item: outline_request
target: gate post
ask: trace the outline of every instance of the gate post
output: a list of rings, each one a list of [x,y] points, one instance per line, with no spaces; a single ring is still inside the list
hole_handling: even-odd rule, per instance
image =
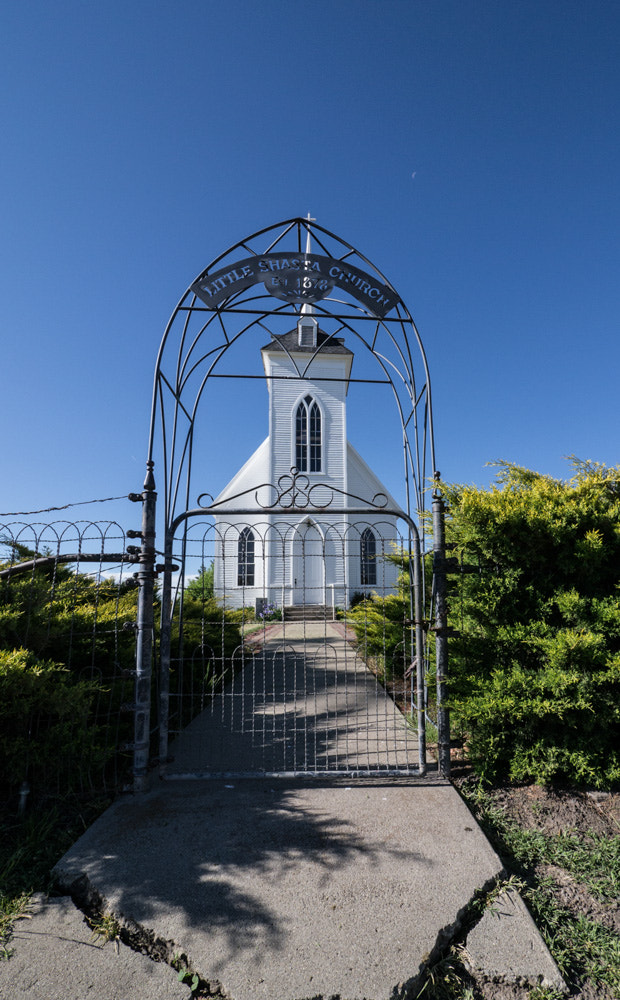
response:
[[[154,629],[155,534],[156,491],[153,470],[154,462],[149,460],[142,494],[137,496],[142,500],[142,515],[140,557],[138,575],[139,585],[136,636],[136,662],[133,764],[133,787],[135,792],[146,792],[150,742],[151,678],[152,672]]]
[[[435,604],[436,668],[438,744],[438,760],[439,772],[448,778],[450,774],[450,730],[449,711],[446,705],[448,665],[448,629],[446,595],[447,586],[446,579],[444,502],[436,486],[432,501],[433,535],[433,584]],[[436,472],[435,477],[437,482],[440,476]]]

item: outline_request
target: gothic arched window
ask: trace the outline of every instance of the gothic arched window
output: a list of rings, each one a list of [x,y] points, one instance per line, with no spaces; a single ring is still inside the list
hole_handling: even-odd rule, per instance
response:
[[[254,554],[255,546],[255,542],[254,535],[250,528],[246,527],[240,534],[238,542],[238,586],[253,586],[255,577],[255,558]]]
[[[362,534],[360,540],[361,586],[376,586],[377,580],[376,551],[376,539],[374,533],[370,528],[366,528]]]
[[[299,472],[320,472],[322,467],[321,414],[318,404],[308,394],[299,404],[296,411],[295,430],[296,449],[295,454],[295,466]]]

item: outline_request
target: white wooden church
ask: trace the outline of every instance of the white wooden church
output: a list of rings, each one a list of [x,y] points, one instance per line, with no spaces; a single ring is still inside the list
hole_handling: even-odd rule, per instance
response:
[[[397,567],[382,557],[394,550],[397,538],[397,518],[379,510],[365,511],[374,501],[392,512],[399,507],[347,438],[346,400],[354,355],[341,340],[322,333],[312,306],[304,305],[295,329],[272,339],[261,351],[269,395],[269,435],[216,499],[214,588],[216,595],[230,607],[271,604],[282,609],[293,605],[347,607],[354,595],[361,593],[392,593],[396,585]],[[304,513],[287,514],[286,506],[304,507]],[[264,509],[277,505],[281,509],[275,514]],[[354,508],[364,513],[340,512]]]

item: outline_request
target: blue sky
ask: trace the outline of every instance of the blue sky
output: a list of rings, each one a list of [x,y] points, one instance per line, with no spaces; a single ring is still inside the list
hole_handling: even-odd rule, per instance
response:
[[[620,302],[620,4],[563,0],[327,0],[252,2],[73,2],[5,3],[0,17],[2,248],[3,469],[0,511],[29,510],[140,490],[143,479],[155,355],[166,323],[188,284],[217,254],[256,229],[308,212],[371,259],[391,279],[416,321],[426,349],[432,380],[438,465],[447,480],[487,484],[493,475],[485,463],[502,458],[558,477],[570,474],[564,455],[619,463],[617,402]],[[212,451],[205,455],[203,490],[218,490],[267,434],[266,392],[263,407],[235,395],[228,416],[216,413]],[[396,494],[399,487],[379,420],[362,423],[353,405],[348,436]],[[107,511],[127,521],[127,505]]]

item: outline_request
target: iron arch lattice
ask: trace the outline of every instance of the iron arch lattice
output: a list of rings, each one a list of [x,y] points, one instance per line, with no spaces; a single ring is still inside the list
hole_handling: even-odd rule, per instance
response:
[[[148,454],[149,460],[154,460],[159,429],[164,473],[164,514],[166,526],[190,504],[193,473],[192,455],[199,405],[210,379],[264,379],[263,375],[224,371],[225,356],[243,336],[256,329],[269,336],[286,331],[298,320],[303,306],[311,303],[318,321],[331,340],[347,334],[376,360],[380,377],[360,382],[389,385],[402,427],[407,514],[425,511],[428,482],[436,472],[430,379],[425,351],[411,314],[387,278],[353,246],[309,219],[296,218],[271,226],[239,241],[214,259],[189,286],[174,311],[163,335],[156,363]],[[302,288],[292,288],[289,300],[276,297],[285,292],[273,283],[300,280]],[[304,282],[326,281],[331,288],[302,287]],[[300,380],[313,361],[298,369]],[[312,245],[320,254],[303,249]],[[305,270],[304,262],[317,268]]]
[[[188,553],[188,526],[192,517],[219,512],[209,496],[197,507],[194,498],[204,484],[196,484],[195,445],[201,431],[201,407],[217,380],[266,380],[238,362],[240,341],[258,337],[281,338],[305,317],[309,318],[303,335],[312,355],[308,360],[287,352],[294,371],[291,377],[303,384],[316,357],[344,337],[374,362],[377,378],[347,378],[350,383],[385,386],[392,398],[402,434],[402,479],[405,504],[389,512],[407,525],[402,547],[414,560],[409,626],[417,632],[415,645],[419,676],[418,709],[424,716],[424,664],[428,656],[423,633],[433,613],[442,612],[442,587],[424,585],[424,554],[429,484],[436,477],[430,378],[424,347],[412,317],[398,293],[383,273],[352,245],[308,218],[293,218],[255,232],[214,258],[189,286],[176,307],[164,333],[156,362],[143,505],[141,587],[143,613],[138,625],[135,769],[137,787],[143,786],[148,765],[150,723],[147,696],[152,664],[149,636],[153,631],[147,605],[152,605],[153,590],[147,575],[155,563],[155,463],[163,496],[163,549],[161,661],[160,762],[164,765],[167,752],[168,707],[165,700],[171,653],[172,620],[179,598],[181,606]],[[292,468],[293,494],[279,485],[258,484],[250,510],[261,506],[268,518],[285,509],[299,515],[305,507],[325,509],[325,488],[314,482],[314,494],[301,503],[297,470]],[[342,494],[335,502],[331,493],[331,511],[348,518],[374,516],[381,507],[379,499]],[[438,699],[438,719],[443,772],[449,770],[447,718]],[[439,623],[435,628],[438,653],[438,690],[443,691],[445,667],[445,627]],[[321,343],[312,340],[312,323],[322,331]],[[240,518],[248,502],[239,496],[237,513]],[[440,514],[441,500],[434,491],[434,506]],[[436,553],[436,567],[443,566],[443,554]]]

